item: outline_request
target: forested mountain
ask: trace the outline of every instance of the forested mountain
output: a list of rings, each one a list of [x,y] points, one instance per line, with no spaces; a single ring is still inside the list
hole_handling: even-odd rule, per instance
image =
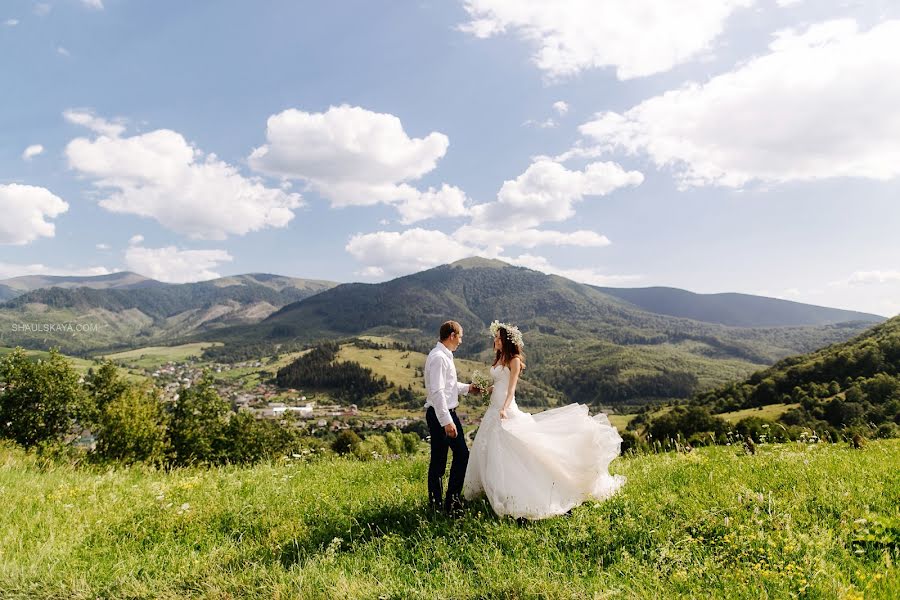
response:
[[[846,342],[832,345],[807,354],[783,359],[770,368],[758,371],[745,380],[728,384],[698,395],[695,402],[721,412],[776,403],[800,403],[798,408],[785,414],[781,419],[790,425],[822,420],[835,427],[864,423],[879,425],[887,421],[900,422],[900,317],[895,317]]]
[[[732,327],[651,313],[587,285],[495,261],[469,259],[378,284],[344,284],[280,309],[260,323],[203,334],[204,339],[219,339],[234,344],[338,338],[369,333],[387,335],[425,351],[433,344],[439,324],[450,317],[460,321],[468,333],[457,355],[486,360],[489,356],[488,325],[494,318],[518,324],[526,334],[529,374],[565,393],[571,400],[603,404],[638,403],[650,398],[687,397],[698,390],[740,378],[785,356],[809,351],[831,343],[846,340],[872,324],[862,321],[817,326],[769,328]]]
[[[58,345],[66,352],[82,352],[90,349],[140,345],[155,341],[179,338],[199,329],[209,329],[237,323],[251,323],[261,320],[282,306],[310,296],[335,285],[331,282],[292,278],[266,274],[250,274],[221,278],[197,283],[167,284],[144,278],[127,286],[98,289],[90,287],[48,287],[25,292],[0,305],[0,322],[5,324],[0,336],[3,345],[21,345],[35,347]]]
[[[861,321],[875,323],[883,321],[883,317],[865,313],[824,307],[766,297],[735,293],[699,294],[680,289],[663,287],[635,288],[620,288],[596,287],[599,291],[626,301],[649,312],[738,327],[781,327],[821,325],[852,321]]]
[[[95,289],[120,289],[141,288],[167,284],[148,278],[136,273],[124,271],[95,276],[67,276],[29,275],[0,280],[0,300],[7,300],[19,295],[38,289],[54,287],[68,289],[83,287]]]

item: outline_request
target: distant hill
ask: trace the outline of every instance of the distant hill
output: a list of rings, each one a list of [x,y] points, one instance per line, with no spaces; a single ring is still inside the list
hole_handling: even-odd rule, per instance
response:
[[[147,279],[132,273],[107,287],[45,287],[21,293],[0,306],[0,342],[4,345],[20,344],[32,347],[60,346],[64,351],[79,352],[101,348],[127,347],[183,337],[197,330],[258,321],[285,305],[310,296],[335,285],[331,282],[293,278],[267,274],[250,274],[226,277],[197,283],[169,284]],[[27,284],[17,277],[19,286]],[[54,280],[43,283],[61,283]],[[79,331],[79,325],[88,329]]]
[[[72,289],[80,287],[86,287],[94,289],[122,289],[148,287],[167,284],[148,278],[136,273],[124,271],[109,274],[96,276],[67,276],[29,275],[0,280],[0,300],[9,299],[21,294],[38,289],[54,287],[66,289]]]
[[[876,323],[882,322],[884,318],[877,315],[818,306],[778,299],[737,293],[698,294],[684,290],[666,287],[622,288],[596,287],[599,291],[626,301],[649,312],[738,327],[786,327],[830,324],[853,321]]]
[[[900,435],[900,326],[900,317],[895,317],[846,342],[831,345],[807,354],[785,358],[769,368],[754,373],[743,381],[732,382],[697,395],[692,402],[719,412],[780,404],[795,406],[779,416],[779,420],[785,425],[807,427],[821,434],[827,430],[833,438],[843,429],[863,429],[866,436],[893,437]]]
[[[846,340],[871,325],[869,321],[788,328],[732,327],[653,313],[592,287],[555,276],[486,259],[470,259],[377,284],[343,284],[282,308],[259,323],[203,333],[198,339],[219,340],[231,345],[384,334],[424,351],[433,345],[438,325],[450,317],[460,321],[468,333],[457,355],[487,361],[490,342],[485,331],[494,318],[518,324],[526,333],[529,373],[576,401],[604,404],[628,403],[652,398],[687,397],[695,391],[736,379],[788,355],[806,352],[834,342]]]

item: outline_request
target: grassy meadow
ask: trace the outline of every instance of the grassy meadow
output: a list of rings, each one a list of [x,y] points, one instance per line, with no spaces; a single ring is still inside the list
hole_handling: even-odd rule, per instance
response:
[[[166,472],[146,468],[78,467],[47,463],[14,447],[0,446],[0,597],[7,598],[613,598],[898,598],[900,591],[900,440],[871,442],[859,451],[844,445],[763,444],[753,456],[732,447],[699,448],[688,454],[673,453],[617,458],[612,470],[629,478],[621,494],[605,502],[584,504],[568,516],[528,524],[495,517],[484,502],[472,503],[457,521],[428,513],[425,508],[427,456],[368,462],[334,458],[267,463],[251,467],[191,468]]]

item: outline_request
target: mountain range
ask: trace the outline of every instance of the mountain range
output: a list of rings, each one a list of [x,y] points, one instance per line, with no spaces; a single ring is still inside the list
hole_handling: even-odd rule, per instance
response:
[[[369,335],[388,336],[412,348],[427,351],[434,342],[438,326],[449,317],[460,321],[468,333],[458,355],[485,361],[490,355],[487,327],[494,318],[520,325],[527,339],[528,376],[574,400],[599,404],[640,402],[649,398],[685,397],[697,391],[736,380],[781,359],[844,341],[885,319],[879,316],[742,294],[703,295],[670,288],[617,289],[596,287],[493,260],[472,258],[376,284],[351,283],[343,284],[262,274],[242,275],[189,284],[165,284],[130,272],[97,278],[20,278],[0,282],[18,294],[0,306],[0,345],[61,346],[65,352],[85,354],[115,348],[187,341],[221,341],[231,348],[254,346],[275,351],[279,345]],[[14,323],[98,322],[100,329],[86,333],[66,331],[10,331]]]
[[[332,282],[258,273],[225,277],[197,283],[171,284],[149,279],[136,273],[124,272],[96,277],[55,277],[31,276],[2,281],[0,285],[15,291],[13,297],[0,305],[0,345],[18,344],[39,348],[58,346],[67,352],[78,353],[104,348],[131,347],[177,339],[200,329],[212,329],[232,324],[257,322],[283,306],[310,296],[336,285]]]

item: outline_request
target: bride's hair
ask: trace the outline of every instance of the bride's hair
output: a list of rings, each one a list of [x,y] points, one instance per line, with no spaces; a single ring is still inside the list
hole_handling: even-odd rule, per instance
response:
[[[518,357],[522,363],[522,367],[525,368],[525,356],[523,351],[511,340],[505,327],[499,327],[498,331],[501,342],[501,349],[496,352],[495,359],[493,364],[495,367],[498,363],[506,367],[514,357]]]

